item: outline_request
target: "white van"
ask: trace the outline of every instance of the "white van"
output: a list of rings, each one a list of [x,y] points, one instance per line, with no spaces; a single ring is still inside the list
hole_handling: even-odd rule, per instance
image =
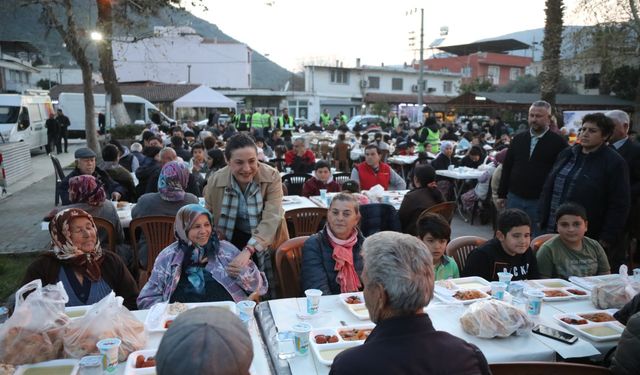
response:
[[[47,144],[47,130],[44,124],[48,118],[50,113],[54,113],[52,103],[47,91],[37,90],[28,90],[23,94],[0,94],[0,143],[7,142],[19,142],[23,141],[30,144],[30,149],[34,149],[42,147]]]
[[[84,94],[76,93],[61,93],[58,98],[57,108],[62,110],[65,115],[69,117],[70,122],[69,133],[74,135],[85,136],[85,121]],[[138,123],[143,122],[147,124],[151,123],[151,118],[155,113],[159,114],[161,120],[170,123],[174,121],[159,110],[157,107],[147,100],[141,97],[133,95],[122,95],[124,104],[132,123]],[[108,98],[106,94],[94,94],[94,114],[97,128],[98,124],[97,118],[99,113],[106,114],[106,108],[111,104],[107,102]],[[112,115],[109,127],[115,126],[115,121]]]

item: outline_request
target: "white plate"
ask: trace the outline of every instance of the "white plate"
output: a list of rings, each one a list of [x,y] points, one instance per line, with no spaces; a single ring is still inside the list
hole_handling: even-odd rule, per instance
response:
[[[301,202],[301,199],[295,196],[284,196],[282,199],[282,204],[297,204]]]
[[[436,296],[443,302],[447,303],[468,304],[479,301],[491,299],[491,296],[484,292],[480,290],[474,289],[462,289],[465,290],[475,290],[480,292],[483,296],[479,298],[472,299],[466,300],[461,300],[454,297],[454,294],[458,291],[447,291],[450,293],[440,293],[436,288]]]
[[[547,296],[543,297],[543,300],[547,302],[559,301],[563,301],[573,299],[574,295],[570,293],[565,291],[565,288],[543,288],[539,290],[543,292],[548,291],[556,291],[564,293],[566,295],[560,296]]]
[[[596,310],[584,312],[558,314],[554,315],[554,319],[562,325],[594,341],[605,341],[619,339],[624,328],[624,326],[616,320],[605,322],[593,322],[583,317],[584,314],[605,313],[612,316],[618,310],[614,309],[609,309],[607,310]],[[588,323],[579,325],[566,323],[561,319],[566,317],[576,319],[586,319]],[[592,329],[610,329],[616,332],[605,336],[593,334]],[[597,328],[599,327],[606,327],[604,328]]]
[[[125,375],[149,375],[156,374],[156,370],[155,366],[146,368],[135,368],[136,359],[138,355],[142,355],[146,358],[151,357],[155,357],[157,349],[149,349],[145,350],[141,350],[132,352],[129,356],[126,363],[125,371]]]
[[[362,292],[354,292],[352,293],[343,293],[338,296],[343,306],[352,314],[356,317],[361,320],[369,320],[370,318],[369,313],[364,303],[364,297]],[[362,303],[356,304],[350,304],[346,302],[346,299],[351,296],[355,296],[359,297]]]
[[[613,323],[601,323],[597,325],[596,324],[585,326],[581,326],[575,329],[586,337],[594,341],[601,341],[618,340],[621,336],[624,329],[617,324]],[[611,331],[611,334],[607,335],[595,335],[595,330],[601,330],[603,329]]]
[[[531,283],[537,285],[539,288],[552,289],[572,287],[574,286],[572,283],[563,279],[556,278],[554,279],[549,279],[531,280],[530,279]]]
[[[316,329],[312,330],[309,337],[311,350],[313,352],[319,363],[327,366],[331,366],[335,356],[346,349],[361,345],[365,340],[358,340],[348,341],[343,338],[339,332],[352,329],[372,329],[376,326],[372,323],[368,324],[346,326],[334,328]],[[314,337],[320,334],[325,335],[334,335],[338,337],[338,342],[334,343],[317,344]]]
[[[35,364],[22,365],[17,368],[14,375],[24,375],[27,370],[32,369],[45,369],[49,368],[53,371],[53,368],[64,366],[71,366],[70,372],[52,372],[47,374],[54,375],[62,374],[67,375],[75,375],[78,373],[79,365],[78,366],[79,361],[76,359],[58,359],[39,363]]]
[[[178,315],[170,315],[168,312],[168,305],[167,301],[162,303],[159,303],[151,307],[144,322],[146,329],[150,332],[164,332],[168,329],[164,327],[166,321],[175,319]],[[223,301],[221,302],[188,303],[185,303],[188,309],[207,306],[225,308],[236,314],[236,303],[229,301]]]

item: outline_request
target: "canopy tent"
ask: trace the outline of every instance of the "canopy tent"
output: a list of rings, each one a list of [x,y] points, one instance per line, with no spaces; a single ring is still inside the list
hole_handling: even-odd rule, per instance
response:
[[[238,104],[234,101],[216,91],[206,86],[202,85],[174,101],[173,106],[174,118],[176,118],[176,108],[232,108],[235,110]]]

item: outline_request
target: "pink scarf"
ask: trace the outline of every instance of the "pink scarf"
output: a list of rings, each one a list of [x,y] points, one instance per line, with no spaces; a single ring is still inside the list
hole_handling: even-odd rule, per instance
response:
[[[336,280],[340,286],[341,293],[354,292],[360,290],[361,284],[354,267],[353,254],[353,247],[357,242],[358,238],[357,237],[358,231],[355,229],[350,237],[345,240],[338,239],[332,232],[329,226],[327,224],[327,230],[329,241],[333,249],[332,257],[336,263],[334,270],[339,271]]]

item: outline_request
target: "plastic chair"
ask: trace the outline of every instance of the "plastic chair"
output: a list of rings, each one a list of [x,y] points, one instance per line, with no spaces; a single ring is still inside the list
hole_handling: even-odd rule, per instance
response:
[[[302,250],[304,243],[309,237],[307,235],[290,239],[281,244],[275,252],[275,262],[274,266],[279,280],[280,288],[279,287],[280,298],[300,297],[302,295],[300,278],[301,272],[301,266]]]
[[[147,246],[147,264],[145,268],[140,268],[140,273],[138,282],[141,289],[147,281],[153,268],[155,260],[158,255],[162,250],[175,241],[174,228],[175,216],[147,216],[133,219],[129,224],[130,237],[133,253],[134,268],[139,264],[138,247],[136,237],[136,232],[139,228],[144,236]]]
[[[333,178],[341,187],[343,183],[351,179],[351,174],[346,172],[339,172],[341,173],[337,173],[333,174]]]
[[[304,183],[313,176],[306,174],[300,174],[292,173],[282,176],[282,183],[286,185],[289,195],[301,195]]]
[[[334,165],[337,170],[344,171],[350,171],[350,148],[349,144],[345,143],[334,145],[333,158]]]
[[[290,234],[294,237],[307,236],[317,233],[322,220],[326,218],[327,214],[327,209],[318,207],[319,208],[303,208],[295,209],[285,212],[285,219],[293,224],[293,233]]]
[[[531,247],[534,253],[538,251],[539,249],[544,243],[552,238],[558,234],[552,233],[549,234],[546,234],[540,235],[534,238],[531,243],[530,247]]]
[[[493,375],[509,375],[513,374],[524,375],[544,375],[551,374],[574,375],[596,375],[613,374],[608,368],[604,367],[582,364],[562,362],[516,362],[514,363],[494,363],[489,365],[491,371]]]
[[[108,240],[108,250],[114,253],[117,253],[116,248],[116,244],[117,240],[115,230],[115,226],[110,221],[100,217],[94,216],[93,215],[93,219],[99,231],[102,230],[106,231]]]
[[[442,215],[450,224],[454,216],[457,205],[455,202],[451,201],[449,202],[443,202],[430,207],[422,212],[419,217],[419,218],[426,213],[434,213]]]
[[[453,239],[447,246],[446,249],[446,255],[453,257],[457,264],[459,269],[462,271],[466,264],[466,259],[470,252],[487,241],[485,238],[476,236],[464,236]]]
[[[360,222],[360,229],[364,237],[374,234],[381,231],[394,231],[401,232],[401,225],[397,211],[392,205],[383,203],[372,203],[360,206],[361,221]]]
[[[58,206],[61,200],[61,195],[60,188],[62,181],[65,177],[65,175],[60,163],[56,156],[50,155],[51,160],[54,167],[56,181],[55,182],[55,206]]]

